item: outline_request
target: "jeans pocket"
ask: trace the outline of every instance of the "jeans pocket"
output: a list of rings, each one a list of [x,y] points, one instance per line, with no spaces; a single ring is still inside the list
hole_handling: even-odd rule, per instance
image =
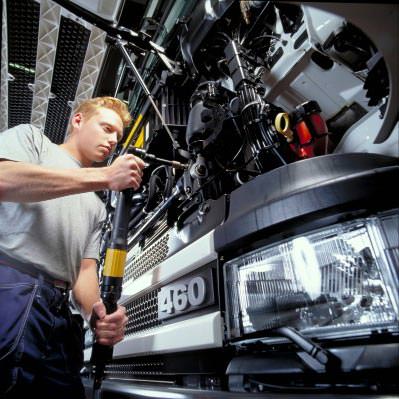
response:
[[[22,282],[18,283],[0,283],[0,361],[3,362],[15,351],[22,337],[37,289],[37,284],[28,282]]]

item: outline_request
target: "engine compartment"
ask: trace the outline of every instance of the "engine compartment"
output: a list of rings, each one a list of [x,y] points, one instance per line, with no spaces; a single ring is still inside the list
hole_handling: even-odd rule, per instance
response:
[[[127,308],[129,317],[126,339],[115,347],[114,360],[106,369],[111,380],[162,382],[177,387],[248,393],[367,393],[391,393],[399,390],[394,376],[398,368],[398,260],[394,226],[397,221],[397,204],[389,189],[398,176],[398,110],[397,41],[394,5],[319,3],[208,0],[166,6],[147,18],[141,30],[166,50],[160,56],[131,49],[161,116],[154,112],[137,79],[126,68],[120,77],[119,94],[127,99],[137,120],[144,118],[140,128],[135,129],[131,145],[162,158],[179,162],[179,167],[148,163],[142,191],[133,194],[129,221],[128,254],[121,301]],[[361,226],[377,226],[380,248],[337,237],[334,249],[310,250],[313,234],[333,235],[328,228],[340,230],[343,236]],[[291,241],[305,243],[307,248],[274,263],[268,249],[291,245]],[[295,262],[288,268],[289,259],[303,256],[309,268],[302,276]],[[110,216],[103,235],[103,256],[112,225]],[[106,199],[110,215],[114,212],[111,192]]]
[[[165,123],[173,135],[172,142],[156,115],[150,116],[147,130],[151,133],[146,141],[146,150],[168,159],[176,159],[188,165],[185,171],[175,171],[172,177],[166,168],[149,168],[147,174],[149,187],[146,211],[150,211],[171,194],[172,187],[180,180],[190,205],[183,205],[184,211],[174,216],[182,219],[194,210],[188,209],[209,199],[213,200],[232,191],[256,176],[278,167],[305,159],[328,154],[366,151],[396,156],[397,150],[392,114],[396,114],[396,75],[387,66],[383,54],[365,33],[339,15],[330,13],[325,5],[306,5],[253,2],[226,2],[215,2],[214,10],[208,1],[198,4],[186,22],[183,18],[177,22],[164,45],[169,57],[182,68],[174,74],[150,56],[143,64]],[[137,115],[143,100],[137,82],[135,88],[129,95]]]

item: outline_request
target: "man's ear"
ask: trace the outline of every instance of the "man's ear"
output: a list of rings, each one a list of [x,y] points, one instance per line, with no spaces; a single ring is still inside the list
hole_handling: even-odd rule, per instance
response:
[[[73,115],[71,119],[71,123],[72,129],[80,128],[81,125],[83,120],[83,114],[81,113],[77,113]]]

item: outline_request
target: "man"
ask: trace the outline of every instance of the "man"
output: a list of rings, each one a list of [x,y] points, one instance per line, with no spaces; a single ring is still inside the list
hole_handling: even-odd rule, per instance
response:
[[[67,304],[68,290],[71,286],[74,300],[86,320],[96,320],[93,327],[99,344],[113,345],[122,340],[127,319],[124,308],[120,306],[113,314],[107,315],[99,296],[96,260],[98,256],[101,224],[105,217],[105,207],[93,191],[106,189],[117,191],[129,188],[137,189],[141,182],[143,161],[130,154],[117,158],[111,166],[92,167],[93,162],[102,162],[111,154],[131,119],[125,103],[111,97],[102,97],[84,101],[72,115],[67,142],[56,146],[32,125],[21,125],[0,133],[0,397],[15,398],[33,396],[43,398],[84,398],[84,391],[79,376],[81,365],[81,348],[75,341],[79,334],[74,331],[74,323]]]

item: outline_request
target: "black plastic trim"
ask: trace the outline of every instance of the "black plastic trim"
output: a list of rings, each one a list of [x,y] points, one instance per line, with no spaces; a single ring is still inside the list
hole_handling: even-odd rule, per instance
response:
[[[355,154],[333,154],[301,161],[281,167],[258,177],[236,190],[231,195],[229,215],[225,223],[215,229],[215,249],[219,252],[228,251],[241,248],[245,243],[255,238],[265,237],[270,232],[276,233],[280,226],[284,226],[284,234],[289,235],[290,222],[296,225],[301,222],[316,220],[337,214],[342,218],[349,217],[351,213],[363,209],[374,212],[398,206],[398,201],[392,190],[392,185],[399,180],[399,167],[397,158],[374,154],[353,153]]]

